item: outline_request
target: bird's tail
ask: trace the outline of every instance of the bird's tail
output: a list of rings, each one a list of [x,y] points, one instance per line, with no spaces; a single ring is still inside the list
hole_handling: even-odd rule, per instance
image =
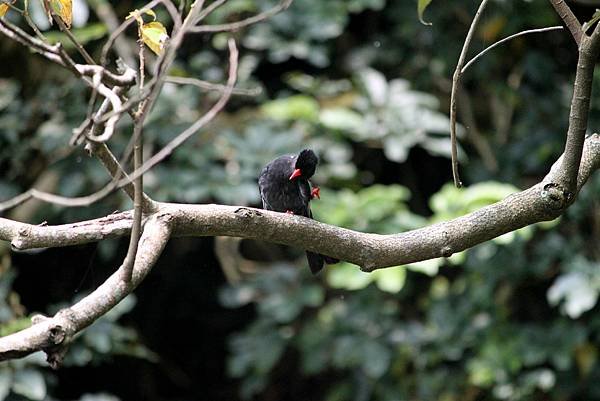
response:
[[[309,251],[306,251],[307,258],[310,270],[313,274],[317,274],[323,267],[324,263],[329,264],[334,264],[339,262],[339,260],[331,257],[319,254],[314,253]]]

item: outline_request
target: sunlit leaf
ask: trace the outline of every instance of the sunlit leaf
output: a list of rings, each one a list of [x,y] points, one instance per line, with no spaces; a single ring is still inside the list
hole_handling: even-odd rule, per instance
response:
[[[432,25],[432,23],[428,22],[426,22],[423,18],[423,16],[424,12],[431,2],[433,0],[419,0],[418,3],[418,14],[419,20],[422,24],[427,25]]]
[[[319,109],[319,104],[314,98],[303,95],[296,95],[290,97],[271,101],[264,104],[261,108],[262,111],[267,117],[278,120],[298,120],[315,121],[318,119]]]
[[[169,38],[165,27],[160,22],[155,21],[143,24],[140,28],[141,33],[143,42],[156,54],[159,55],[163,52],[165,44]]]
[[[8,4],[4,3],[0,4],[0,17],[3,17],[7,12],[9,8]]]
[[[375,277],[375,281],[378,288],[383,291],[391,293],[396,293],[400,291],[404,286],[406,279],[406,268],[400,266],[379,270],[372,273]]]
[[[375,277],[371,274],[363,272],[357,267],[348,263],[343,262],[328,269],[327,281],[330,286],[334,288],[340,288],[350,290],[359,290],[369,285]]]
[[[150,10],[145,11],[146,14],[152,16],[154,21],[155,21],[157,17],[156,16],[155,12],[153,10],[149,9]]]
[[[58,15],[68,28],[72,27],[71,26],[72,20],[72,0],[51,0],[50,4],[54,12]]]

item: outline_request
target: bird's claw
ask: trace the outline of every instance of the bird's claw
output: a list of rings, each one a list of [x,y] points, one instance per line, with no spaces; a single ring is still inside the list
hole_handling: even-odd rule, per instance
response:
[[[286,210],[285,214],[286,213],[287,214],[294,215],[294,212],[291,210]]]
[[[320,199],[320,188],[318,187],[313,187],[311,191],[311,199],[317,198]]]

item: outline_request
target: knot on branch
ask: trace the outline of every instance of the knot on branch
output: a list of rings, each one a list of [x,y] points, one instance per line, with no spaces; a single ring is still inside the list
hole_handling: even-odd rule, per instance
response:
[[[31,320],[33,325],[45,323],[50,321],[50,325],[46,334],[45,344],[41,349],[46,353],[47,357],[46,360],[52,369],[57,369],[61,366],[68,349],[68,339],[69,335],[63,325],[51,322],[55,319],[40,314],[32,316]]]
[[[234,213],[238,216],[242,217],[243,218],[248,219],[262,216],[261,212],[255,209],[241,207],[237,209],[236,209]]]
[[[440,252],[442,257],[446,257],[447,258],[451,257],[454,253],[452,246],[446,245],[441,248],[441,252]]]
[[[574,194],[571,192],[565,189],[561,185],[556,183],[551,182],[544,185],[542,190],[540,194],[542,198],[547,204],[550,209],[555,210],[563,210],[567,208],[574,199]]]
[[[30,232],[30,231],[29,227],[24,227],[20,228],[16,236],[12,239],[11,244],[11,248],[14,250],[22,250],[26,248],[27,239],[28,239]]]
[[[57,347],[45,349],[44,350],[47,356],[46,359],[51,368],[55,370],[59,368],[62,364],[65,356],[67,352],[68,348],[65,344]]]

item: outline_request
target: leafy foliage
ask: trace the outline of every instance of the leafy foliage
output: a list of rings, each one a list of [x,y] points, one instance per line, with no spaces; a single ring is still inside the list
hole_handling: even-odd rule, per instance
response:
[[[477,1],[419,2],[372,0],[301,0],[274,18],[235,33],[241,42],[239,87],[263,89],[257,97],[234,97],[225,113],[145,176],[145,188],[155,199],[195,203],[218,202],[240,205],[258,205],[256,177],[262,166],[276,156],[311,146],[322,158],[314,183],[323,186],[323,200],[312,202],[316,219],[361,231],[394,233],[457,217],[500,199],[540,178],[563,148],[574,62],[572,44],[561,33],[521,38],[495,49],[475,64],[464,78],[459,111],[471,110],[473,118],[461,114],[463,169],[468,188],[459,190],[444,184],[448,176],[448,82]],[[228,338],[227,374],[236,380],[242,397],[290,399],[361,400],[538,400],[595,399],[600,391],[597,371],[600,328],[598,313],[598,195],[600,180],[594,177],[562,220],[520,230],[455,256],[366,274],[346,263],[330,266],[320,278],[309,277],[303,259],[291,260],[262,247],[243,263],[242,282],[222,288],[220,299],[224,306],[248,311],[249,325]],[[0,87],[0,191],[2,200],[38,184],[63,195],[85,195],[103,186],[109,178],[98,162],[65,145],[86,112],[88,91],[65,72],[26,52],[7,45],[0,49],[4,62]],[[172,371],[169,356],[150,352],[129,324],[118,323],[151,301],[140,297],[137,308],[133,297],[82,334],[66,358],[73,370],[110,362],[119,354],[142,358],[160,372]],[[192,87],[167,84],[145,128],[146,155],[157,151],[210,107],[219,93],[203,93]],[[496,1],[488,8],[472,45],[477,50],[506,35],[529,27],[556,24],[555,12],[545,2]],[[39,355],[0,366],[0,399],[55,399],[57,376],[41,367]],[[226,310],[212,315],[197,305],[223,279],[206,280],[217,265],[198,270],[173,259],[180,269],[169,269],[169,279],[182,286],[191,274],[202,274],[203,287],[176,312],[162,304],[155,314],[169,314],[172,327],[188,327],[190,316],[207,315],[210,323],[190,329],[199,334],[225,325]],[[190,39],[172,73],[217,82],[225,80],[224,35]],[[5,246],[0,249],[0,335],[6,335],[28,324],[29,309],[12,287],[25,267],[11,264],[13,256]],[[54,223],[94,217],[131,207],[126,197],[116,195],[88,208],[64,209],[40,205],[10,211],[25,221]],[[87,14],[103,2],[73,1],[73,33],[95,57],[109,30]],[[204,22],[211,24],[234,21],[274,7],[276,0],[229,0]],[[52,42],[59,40],[72,52],[63,34],[50,27],[39,2],[29,2],[32,18]],[[475,130],[489,145],[499,171],[489,171],[471,136]],[[126,146],[132,126],[124,120],[110,145],[119,156]],[[177,372],[176,399],[198,387],[205,399],[213,386],[193,380],[186,388]],[[112,266],[123,257],[114,243],[101,243],[99,253]],[[179,244],[179,252],[207,264],[213,253]],[[122,18],[143,2],[112,2]],[[190,348],[188,359],[212,366],[222,361],[209,361]],[[81,400],[114,400],[109,394],[81,394]],[[598,105],[592,104],[591,127],[600,124]],[[145,341],[163,342],[152,331],[143,333]],[[435,25],[423,26],[415,15],[415,4],[422,19]],[[167,22],[168,14],[157,9],[157,19]],[[126,32],[135,49],[136,31]],[[600,89],[600,75],[595,74],[594,90]],[[127,371],[133,382],[139,372]],[[40,292],[40,302],[52,303]],[[4,18],[17,19],[11,11]],[[45,313],[56,309],[46,304]]]

